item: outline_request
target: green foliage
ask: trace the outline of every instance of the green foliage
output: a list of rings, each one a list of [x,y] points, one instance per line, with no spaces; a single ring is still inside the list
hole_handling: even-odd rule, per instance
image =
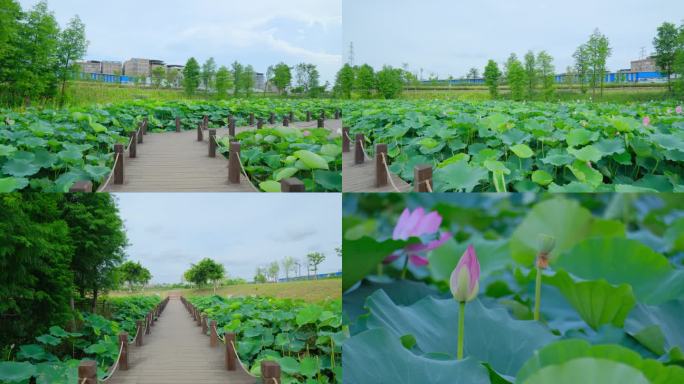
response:
[[[216,63],[213,57],[208,59],[202,66],[200,75],[202,84],[204,87],[206,93],[208,93],[211,88],[214,87],[214,79],[216,75]]]
[[[89,43],[86,38],[85,26],[79,17],[75,16],[69,23],[66,29],[60,32],[58,37],[57,54],[57,64],[58,66],[57,75],[61,83],[60,105],[63,105],[65,101],[65,95],[67,80],[74,77],[78,70],[78,66],[75,62],[83,58],[87,52],[87,48]]]
[[[434,166],[434,190],[439,192],[456,191],[492,192],[496,189],[521,192],[527,191],[578,192],[645,191],[676,192],[684,190],[682,171],[684,140],[681,133],[684,122],[684,115],[672,113],[678,103],[671,101],[623,105],[603,103],[551,103],[535,102],[519,103],[506,101],[467,102],[447,100],[359,101],[343,103],[345,125],[351,127],[351,134],[363,133],[368,140],[367,149],[378,143],[387,143],[391,160],[390,170],[408,182],[412,182],[414,165],[428,163]],[[644,125],[642,120],[647,115],[650,119],[649,125]],[[491,176],[496,172],[496,187]]]
[[[187,62],[183,70],[183,87],[187,96],[193,96],[200,84],[201,75],[199,63],[197,61],[193,56]]]
[[[360,91],[362,98],[370,98],[372,95],[372,93],[376,86],[376,80],[374,70],[369,64],[365,64],[357,69],[355,79],[356,77],[356,88]]]
[[[281,94],[291,85],[292,77],[291,70],[289,66],[282,62],[275,65],[274,70],[274,76],[272,81]]]
[[[315,65],[314,64],[300,63],[295,66],[295,72],[296,86],[299,92],[311,97],[317,97],[321,91],[320,84],[320,75]]]
[[[664,22],[662,25],[657,28],[657,34],[653,41],[653,45],[655,49],[655,53],[656,65],[663,70],[663,74],[667,76],[668,86],[671,91],[671,76],[674,71],[675,62],[678,51],[684,52],[684,40],[679,36],[683,34],[673,23]]]
[[[225,270],[224,266],[209,258],[205,258],[196,264],[192,264],[190,269],[187,270],[184,274],[184,279],[200,287],[205,285],[209,282],[214,282],[214,289],[218,283],[222,280],[225,274]]]
[[[335,92],[340,96],[347,99],[351,98],[351,93],[353,89],[355,80],[355,75],[354,70],[349,64],[345,64],[338,72],[336,76],[335,85]]]
[[[163,67],[162,66],[158,66],[153,69],[151,74],[152,82],[153,86],[157,88],[161,88],[163,82],[166,78],[167,74],[167,70]]]
[[[468,196],[346,195],[343,224],[345,280],[349,269],[355,279],[345,283],[343,312],[352,336],[344,343],[346,379],[355,382],[382,382],[385,376],[397,383],[438,382],[458,377],[459,382],[494,383],[568,383],[591,382],[599,378],[603,382],[674,383],[684,380],[681,351],[684,346],[682,327],[684,275],[681,252],[671,249],[671,219],[684,214],[684,197],[676,194],[577,194],[560,197],[545,195],[516,196],[474,195]],[[408,279],[401,278],[401,263],[379,265],[387,255],[407,245],[387,240],[398,217],[407,206],[440,213],[443,227],[453,230],[454,237],[427,255],[428,267],[409,266]],[[449,292],[449,280],[462,252],[470,245],[474,246],[481,268],[479,297],[465,306],[465,360],[456,361],[458,305]],[[539,234],[551,234],[557,241],[548,269],[543,270],[540,321],[531,321],[535,298],[536,271],[529,257],[520,257],[521,243],[535,256]],[[407,369],[395,373],[397,365]],[[359,263],[363,273],[353,266]],[[371,358],[381,353],[383,359]]]
[[[512,54],[509,58],[506,64],[506,77],[510,90],[512,99],[518,101],[525,99],[525,92],[527,80],[524,67],[515,54]]]
[[[189,298],[191,302],[195,305],[212,320],[216,320],[219,334],[226,332],[236,333],[236,347],[241,360],[252,374],[260,375],[260,360],[275,360],[280,363],[283,374],[283,382],[296,383],[321,382],[342,383],[342,369],[341,362],[342,346],[347,336],[342,326],[342,300],[328,301],[317,304],[309,304],[299,300],[252,297],[244,298],[225,298],[214,296]]]
[[[490,96],[495,100],[498,96],[498,88],[500,79],[502,75],[497,63],[493,60],[489,60],[484,72],[485,83],[489,90]]]
[[[143,287],[151,280],[152,276],[149,270],[145,268],[138,262],[126,261],[120,266],[118,270],[119,274],[119,279],[124,282],[128,283],[129,287],[132,291],[134,284],[139,284],[143,286]]]
[[[224,99],[228,97],[228,91],[232,86],[232,79],[229,71],[227,67],[221,66],[217,72],[216,75],[215,88],[216,86],[216,95],[217,99]]]
[[[536,69],[538,77],[541,79],[542,89],[545,100],[551,100],[554,95],[555,81],[555,69],[553,63],[553,59],[545,50],[538,53],[536,61],[537,68]]]
[[[386,99],[394,99],[399,97],[403,90],[403,72],[401,69],[393,68],[390,66],[383,66],[382,70],[378,71],[376,75],[378,93]]]

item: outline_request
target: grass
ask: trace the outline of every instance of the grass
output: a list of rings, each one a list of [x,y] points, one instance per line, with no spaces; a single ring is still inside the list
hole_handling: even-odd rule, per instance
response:
[[[323,279],[319,280],[300,281],[284,283],[248,284],[228,286],[221,287],[216,290],[216,294],[224,296],[230,295],[235,296],[245,296],[256,295],[265,297],[302,299],[308,302],[316,302],[328,299],[334,299],[341,298],[341,279]],[[203,296],[214,295],[212,287],[207,289],[147,289],[142,292],[138,291],[132,293],[127,291],[119,291],[110,293],[110,296],[124,296],[144,294],[157,294],[164,296],[172,293],[187,296]]]

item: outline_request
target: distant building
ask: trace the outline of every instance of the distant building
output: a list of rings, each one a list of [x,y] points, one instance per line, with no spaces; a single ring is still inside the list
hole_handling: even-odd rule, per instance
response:
[[[151,60],[149,61],[150,65],[150,74],[157,68],[163,68],[165,71],[166,73],[167,68],[165,62],[161,60]]]
[[[148,59],[132,58],[124,63],[123,67],[123,71],[126,76],[139,77],[145,78],[150,77],[151,71],[151,61]]]
[[[88,61],[79,62],[77,63],[81,68],[82,72],[91,74],[93,73],[98,74],[102,73],[102,62],[98,61],[90,60]]]
[[[103,74],[110,75],[121,75],[122,73],[122,63],[119,61],[102,61],[101,69],[101,73]]]
[[[646,57],[648,58],[631,61],[631,72],[635,73],[642,72],[661,72],[657,65],[655,57]]]
[[[262,73],[255,73],[255,78],[254,80],[255,88],[259,90],[264,90],[265,88],[265,75]]]

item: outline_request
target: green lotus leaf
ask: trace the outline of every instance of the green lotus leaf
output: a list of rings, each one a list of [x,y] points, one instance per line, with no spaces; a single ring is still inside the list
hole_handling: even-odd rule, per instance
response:
[[[308,168],[313,169],[322,169],[327,170],[329,169],[328,162],[323,158],[321,156],[309,151],[305,150],[301,150],[294,153],[294,155],[300,159]]]
[[[532,157],[534,154],[534,152],[528,145],[524,144],[520,144],[510,147],[510,150],[516,154],[519,158],[523,158],[524,159]]]
[[[0,193],[8,193],[20,190],[26,187],[29,183],[28,179],[24,178],[10,177],[0,178]]]

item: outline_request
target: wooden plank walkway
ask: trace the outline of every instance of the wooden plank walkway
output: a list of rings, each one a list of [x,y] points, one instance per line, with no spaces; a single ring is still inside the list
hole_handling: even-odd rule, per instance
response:
[[[150,335],[145,335],[143,347],[130,346],[129,351],[129,370],[125,371],[117,370],[107,384],[187,384],[191,383],[204,384],[254,384],[257,380],[239,369],[235,371],[227,371],[225,367],[225,346],[221,343],[215,348],[210,347],[208,336],[202,335],[201,328],[196,325],[178,297],[172,297],[162,315],[155,324]]]
[[[241,184],[232,184],[228,182],[228,160],[219,154],[214,158],[208,157],[208,131],[204,131],[204,142],[198,142],[196,129],[179,132],[150,133],[144,137],[144,144],[138,144],[136,158],[129,158],[127,153],[124,157],[124,184],[118,185],[110,183],[104,192],[256,192],[243,175]],[[325,125],[332,132],[332,136],[339,136],[341,132],[342,120],[326,120]],[[302,128],[317,127],[317,121],[311,122],[296,122],[291,125]],[[217,129],[217,137],[228,135],[228,128]],[[236,133],[255,129],[255,127],[236,127]]]
[[[347,193],[362,192],[369,193],[392,192],[396,192],[395,188],[389,183],[385,186],[380,188],[376,187],[376,167],[374,159],[367,160],[362,164],[355,164],[355,149],[352,144],[351,152],[343,153],[343,192]],[[390,175],[400,192],[411,192],[412,186],[396,175],[390,173]]]

